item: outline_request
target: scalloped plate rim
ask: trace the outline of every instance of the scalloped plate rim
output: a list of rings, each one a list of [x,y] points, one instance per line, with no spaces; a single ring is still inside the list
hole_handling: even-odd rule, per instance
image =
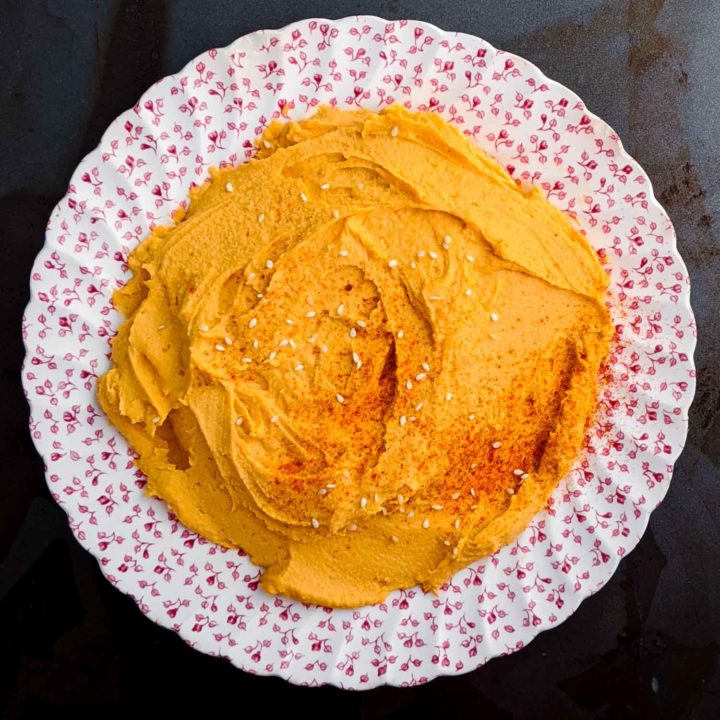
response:
[[[620,157],[629,161],[644,179],[648,191],[648,201],[668,222],[668,234],[672,242],[670,248],[685,275],[689,278],[686,265],[677,247],[677,235],[668,214],[656,198],[651,180],[642,166],[626,149],[618,133],[604,120],[587,108],[583,100],[571,89],[559,82],[547,77],[534,63],[516,54],[499,49],[482,37],[459,31],[444,30],[429,22],[407,18],[390,20],[374,15],[353,15],[333,20],[319,17],[299,19],[276,29],[268,28],[256,30],[239,37],[221,48],[209,48],[191,59],[178,70],[160,78],[143,92],[134,105],[123,111],[109,123],[96,146],[79,161],[70,178],[68,190],[56,204],[49,216],[44,242],[31,266],[30,297],[23,315],[23,326],[29,308],[35,303],[35,294],[44,285],[31,277],[53,243],[49,227],[54,217],[62,212],[62,207],[70,195],[69,188],[73,183],[80,169],[88,160],[100,154],[101,148],[118,123],[136,106],[144,101],[155,86],[164,79],[192,73],[196,63],[213,49],[219,52],[230,52],[239,43],[271,33],[283,34],[298,26],[304,26],[313,21],[334,26],[365,21],[387,24],[406,21],[425,28],[434,36],[479,40],[491,50],[515,61],[524,66],[544,82],[566,93],[574,101],[582,103],[585,113],[599,126],[608,129]],[[594,588],[583,585],[581,589],[567,595],[569,608],[564,617],[554,624],[541,627],[524,643],[524,648],[540,634],[558,626],[567,620],[584,600],[602,589],[617,569],[621,559],[613,555],[613,562],[606,563],[601,584]],[[276,670],[266,673],[261,667],[241,664],[232,657],[210,653],[204,649],[195,647],[182,631],[173,629],[169,620],[163,616],[152,617],[138,606],[138,610],[155,623],[179,636],[187,645],[200,652],[229,660],[235,667],[249,673],[270,677],[279,677],[293,684],[297,682],[289,674]],[[373,678],[365,686],[345,685],[334,673],[330,679],[319,684],[354,690],[365,690],[384,685],[402,687],[401,677],[397,676],[398,682],[391,682],[392,676]],[[29,346],[30,338],[24,339],[25,357],[21,368],[23,388],[30,408],[30,418],[44,406],[34,398],[25,375],[28,359],[32,352]],[[435,665],[434,672],[428,674],[427,682],[439,677],[461,675],[478,669],[491,659],[510,653],[501,653],[473,666],[469,664],[460,671]],[[688,426],[688,412],[696,390],[695,376],[693,375],[687,392],[679,403],[682,411],[681,420],[686,442]],[[33,437],[33,442],[45,466],[45,480],[49,483],[48,473],[50,448],[46,436]],[[694,316],[690,301],[691,287],[689,282],[681,291],[679,305],[687,312],[689,320],[694,323]],[[108,575],[97,550],[92,544],[81,539],[72,532],[77,541],[97,562],[104,577]],[[657,505],[641,517],[642,531],[627,541],[629,553],[635,548],[645,532],[652,512]],[[693,357],[697,342],[696,335],[689,334],[687,348],[691,366],[695,370]],[[129,596],[138,605],[129,588],[123,588],[121,582],[109,582],[119,591]],[[665,498],[671,479],[663,487],[659,503]],[[684,443],[672,461],[673,469],[684,448]],[[62,504],[61,508],[69,519],[69,508]]]

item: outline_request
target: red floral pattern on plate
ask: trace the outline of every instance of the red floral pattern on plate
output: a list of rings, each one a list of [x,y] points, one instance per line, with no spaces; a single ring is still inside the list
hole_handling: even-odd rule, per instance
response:
[[[654,509],[666,493],[675,460],[683,446],[694,385],[695,326],[689,303],[689,282],[668,217],[655,200],[646,174],[626,153],[613,130],[587,110],[580,99],[521,58],[499,51],[477,37],[442,31],[425,23],[357,17],[338,21],[306,20],[279,30],[253,33],[220,50],[210,50],[148,90],[138,103],[112,123],[98,147],[82,161],[48,223],[46,243],[33,267],[31,293],[23,328],[27,352],[22,378],[31,407],[31,433],[46,463],[50,492],[67,513],[75,537],[98,559],[105,575],[153,620],[178,632],[190,645],[206,653],[223,656],[249,672],[280,675],[295,683],[365,688],[380,684],[413,685],[440,675],[470,671],[493,657],[520,649],[540,632],[565,620],[582,600],[603,586],[623,556],[636,545]],[[95,380],[108,366],[109,341],[121,319],[110,303],[113,290],[128,279],[127,256],[154,225],[168,222],[173,209],[186,202],[190,185],[202,182],[211,166],[241,163],[253,154],[253,142],[274,117],[302,118],[322,102],[379,109],[395,102],[441,114],[497,159],[525,186],[536,185],[558,207],[576,219],[606,263],[611,278],[610,305],[619,336],[586,450],[554,494],[549,505],[512,544],[457,574],[436,597],[416,589],[394,592],[385,603],[355,610],[331,610],[268,595],[258,588],[259,571],[242,553],[219,548],[184,528],[163,504],[143,495],[144,480],[125,441],[106,421],[95,398]]]

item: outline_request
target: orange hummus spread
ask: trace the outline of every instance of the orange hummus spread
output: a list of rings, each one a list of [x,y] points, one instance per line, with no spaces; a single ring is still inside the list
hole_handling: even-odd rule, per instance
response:
[[[210,181],[191,192],[190,208],[177,214],[175,226],[157,228],[130,256],[133,277],[114,299],[127,318],[112,344],[112,367],[99,381],[99,398],[108,416],[133,445],[150,494],[162,498],[187,527],[223,546],[243,549],[263,570],[264,589],[323,605],[352,607],[383,600],[390,591],[418,584],[434,590],[461,568],[512,540],[542,507],[579,452],[596,403],[598,370],[607,354],[612,328],[604,302],[606,277],[588,241],[537,190],[523,191],[498,164],[436,115],[392,107],[380,113],[324,108],[308,120],[270,125],[253,160],[234,169],[213,170]]]

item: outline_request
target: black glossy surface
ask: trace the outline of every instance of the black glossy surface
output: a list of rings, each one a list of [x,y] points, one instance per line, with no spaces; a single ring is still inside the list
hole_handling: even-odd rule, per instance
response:
[[[720,249],[715,221],[720,205],[717,139],[720,135],[720,3],[714,0],[602,0],[538,2],[304,0],[192,2],[188,0],[0,0],[0,269],[2,273],[0,435],[0,708],[8,718],[222,717],[247,713],[248,698],[320,717],[373,718],[437,717],[528,718],[720,718],[718,643],[720,636],[720,494],[719,331]],[[45,223],[80,158],[96,145],[104,128],[155,80],[177,70],[196,54],[260,27],[277,27],[306,16],[340,17],[358,12],[425,19],[450,30],[469,31],[535,62],[552,77],[575,89],[592,109],[611,123],[650,175],[677,228],[680,247],[689,267],[699,328],[697,399],[692,409],[690,437],[667,498],[653,516],[647,534],[604,589],[585,603],[563,626],[541,636],[518,654],[493,661],[479,671],[409,690],[381,689],[360,693],[295,688],[278,679],[255,678],[189,649],[179,638],[147,621],[131,602],[104,581],[93,559],[73,540],[62,512],[51,502],[26,428],[27,410],[18,379],[22,354],[20,322],[31,262],[42,244]]]

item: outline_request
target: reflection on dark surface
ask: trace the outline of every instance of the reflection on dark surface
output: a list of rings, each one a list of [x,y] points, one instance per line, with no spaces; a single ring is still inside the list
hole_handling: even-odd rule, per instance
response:
[[[716,144],[720,131],[720,57],[713,49],[720,32],[720,4],[649,0],[561,0],[533,3],[410,2],[302,1],[197,3],[189,0],[73,3],[56,0],[0,0],[0,159],[0,204],[3,344],[0,404],[0,659],[0,708],[8,718],[218,717],[247,711],[243,697],[269,700],[269,706],[312,711],[318,718],[526,718],[531,719],[720,718],[718,647],[720,616],[720,531],[716,522],[720,505],[720,297],[720,252],[715,217],[720,207]],[[573,87],[593,109],[612,123],[649,173],[674,222],[693,282],[693,301],[700,329],[698,397],[693,409],[690,443],[678,465],[668,498],[653,516],[649,531],[605,588],[587,600],[564,625],[540,636],[524,650],[462,677],[438,679],[426,686],[407,690],[383,688],[362,693],[296,688],[278,679],[253,677],[195,651],[142,616],[133,603],[104,581],[95,563],[72,538],[62,511],[51,501],[26,428],[27,408],[18,383],[22,351],[19,327],[32,259],[42,244],[45,223],[80,158],[96,145],[106,126],[160,76],[177,70],[197,53],[256,28],[280,26],[304,16],[338,17],[359,12],[418,18],[481,35],[540,64],[547,74]]]
[[[560,688],[584,707],[595,711],[595,717],[611,719],[630,712],[632,717],[654,717],[661,706],[669,716],[679,717],[695,706],[705,683],[712,677],[717,659],[717,645],[713,642],[695,647],[684,644],[665,632],[655,631],[645,625],[655,594],[660,574],[667,565],[650,529],[645,535],[642,546],[625,562],[623,576],[619,581],[623,594],[626,621],[617,639],[617,647],[605,654],[584,671],[559,683]]]

